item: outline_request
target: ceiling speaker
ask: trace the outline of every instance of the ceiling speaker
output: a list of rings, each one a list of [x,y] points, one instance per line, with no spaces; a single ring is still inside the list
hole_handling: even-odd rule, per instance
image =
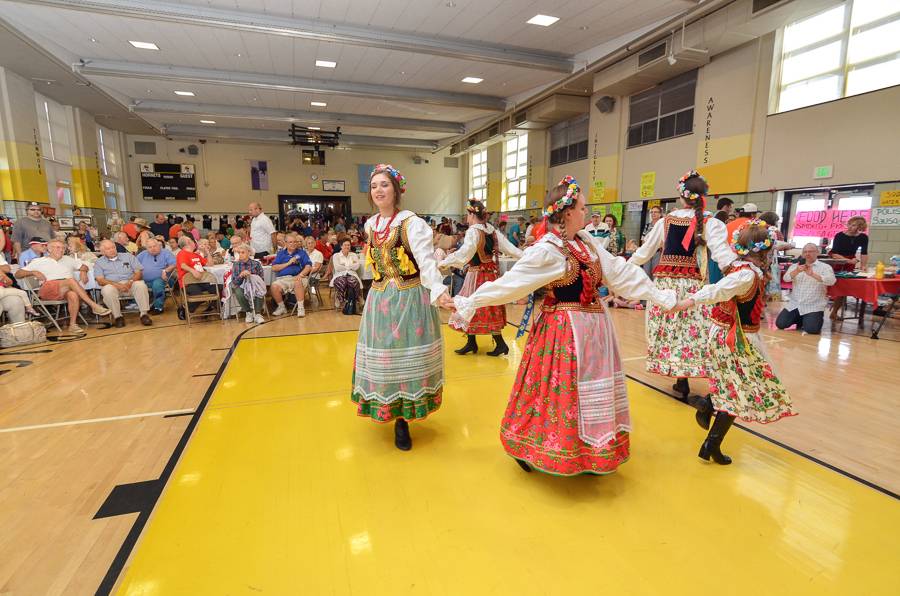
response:
[[[610,96],[604,96],[597,100],[595,105],[600,112],[605,114],[613,111],[616,101],[614,97]]]

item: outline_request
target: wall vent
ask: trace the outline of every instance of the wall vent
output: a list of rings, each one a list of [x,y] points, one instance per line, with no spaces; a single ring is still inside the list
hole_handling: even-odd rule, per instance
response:
[[[134,153],[137,155],[156,155],[156,142],[136,141],[134,143]]]

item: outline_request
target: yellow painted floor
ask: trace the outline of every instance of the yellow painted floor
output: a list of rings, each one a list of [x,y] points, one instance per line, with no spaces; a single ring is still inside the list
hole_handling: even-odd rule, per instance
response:
[[[695,454],[705,434],[693,421],[693,410],[630,380],[629,384],[633,423],[632,459],[611,476],[562,478],[521,471],[499,445],[499,427],[521,349],[515,347],[510,358],[458,357],[450,351],[462,343],[456,333],[447,333],[447,377],[443,408],[426,421],[412,426],[414,449],[406,454],[393,448],[392,427],[357,418],[348,395],[356,332],[241,340],[154,512],[118,587],[121,594],[276,594],[421,594],[425,595],[628,594],[816,594],[900,594],[900,507],[896,500],[739,429],[732,429],[723,447],[736,461],[728,468],[699,462]]]

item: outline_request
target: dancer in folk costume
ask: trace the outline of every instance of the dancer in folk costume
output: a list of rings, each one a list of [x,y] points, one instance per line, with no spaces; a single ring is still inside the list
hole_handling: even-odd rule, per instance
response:
[[[483,283],[496,280],[499,275],[499,267],[498,258],[500,253],[517,258],[521,257],[522,251],[510,243],[504,234],[497,232],[487,220],[489,215],[483,203],[476,199],[469,199],[467,209],[467,223],[469,227],[465,235],[462,246],[443,260],[440,264],[441,269],[468,267],[464,283],[459,295],[468,296],[475,292]],[[454,352],[461,355],[478,352],[476,335],[492,335],[495,342],[494,350],[487,353],[490,357],[509,353],[509,349],[502,336],[502,331],[507,322],[505,305],[496,305],[479,309],[468,324],[457,316],[451,316],[449,324],[453,328],[467,333],[467,344]]]
[[[699,457],[725,466],[733,460],[721,452],[721,443],[736,416],[747,422],[769,423],[794,414],[791,400],[766,357],[762,339],[759,334],[760,317],[765,305],[769,255],[777,240],[774,229],[761,220],[751,220],[735,232],[733,248],[739,256],[721,280],[711,285],[706,285],[679,302],[674,310],[683,311],[692,309],[698,304],[714,305],[703,338],[708,344],[707,376],[711,394],[700,401],[695,417],[699,425],[710,432],[700,448]],[[709,428],[713,412],[716,418]]]
[[[629,457],[630,418],[623,370],[614,328],[599,295],[598,286],[605,283],[617,293],[630,298],[651,300],[669,309],[677,302],[674,290],[658,290],[640,268],[610,254],[583,229],[586,213],[584,197],[574,178],[568,176],[546,197],[543,228],[546,232],[502,278],[482,285],[472,296],[456,296],[457,313],[463,320],[471,320],[477,309],[522,298],[542,287],[548,291],[525,347],[501,428],[501,440],[506,451],[528,472],[532,467],[553,475],[604,474],[612,472]]]
[[[652,272],[657,287],[675,290],[680,300],[699,289],[708,278],[707,254],[724,270],[737,256],[729,247],[725,225],[704,211],[708,189],[707,181],[697,172],[692,169],[679,180],[677,187],[683,207],[672,212],[660,219],[648,234],[644,242],[628,261],[640,266],[652,259],[661,248],[659,262]],[[646,371],[678,379],[673,387],[686,402],[690,391],[688,378],[702,377],[709,350],[700,335],[709,317],[710,307],[700,304],[697,308],[677,313],[666,313],[657,306],[647,309],[646,332],[648,343]]]
[[[433,257],[432,232],[427,223],[410,211],[399,209],[399,203],[406,184],[405,178],[391,165],[379,164],[370,175],[370,199],[379,211],[365,225],[368,242],[365,253],[366,262],[373,270],[373,282],[364,307],[357,344],[351,400],[358,405],[357,414],[381,423],[395,420],[395,445],[402,450],[411,450],[412,442],[407,421],[424,419],[441,405],[444,376],[441,322],[435,304],[449,308],[453,305]]]

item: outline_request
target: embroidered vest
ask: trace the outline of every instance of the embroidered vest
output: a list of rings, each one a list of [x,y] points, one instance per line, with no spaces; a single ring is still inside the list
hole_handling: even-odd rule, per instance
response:
[[[698,264],[695,254],[696,246],[695,239],[691,237],[687,250],[683,247],[683,240],[694,217],[675,217],[667,214],[664,219],[664,241],[658,265],[653,270],[654,277],[687,278],[701,280],[703,276]]]
[[[419,268],[409,244],[407,230],[410,217],[399,225],[392,228],[387,238],[379,243],[373,228],[371,236],[371,241],[366,250],[366,262],[373,268],[373,278],[372,289],[382,291],[389,283],[394,282],[399,288],[404,289],[420,285]]]
[[[495,258],[499,249],[496,237],[496,232],[488,234],[486,231],[478,230],[477,250],[469,262],[470,267],[486,267],[495,266]]]
[[[752,287],[743,295],[735,297],[728,301],[716,304],[711,311],[711,319],[715,324],[729,328],[735,325],[736,320],[740,322],[741,327],[745,332],[754,333],[759,332],[761,315],[765,305],[765,284],[762,278],[756,276]],[[731,268],[729,272],[751,268],[749,264],[740,264]]]
[[[564,275],[546,286],[549,291],[543,302],[542,308],[543,312],[552,312],[556,310],[576,310],[600,312],[603,308],[603,304],[600,299],[598,288],[602,283],[602,271],[599,261],[589,252],[587,258],[569,248],[567,243],[558,248],[566,258],[566,270]]]

